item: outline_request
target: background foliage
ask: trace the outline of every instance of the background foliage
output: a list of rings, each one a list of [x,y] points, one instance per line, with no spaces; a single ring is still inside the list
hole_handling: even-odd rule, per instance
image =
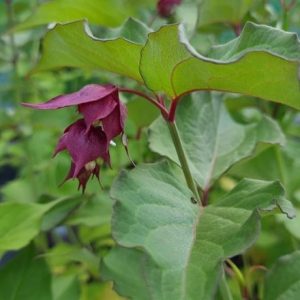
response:
[[[291,11],[285,11],[278,0],[184,1],[167,20],[156,16],[155,1],[62,0],[42,1],[15,0],[0,2],[0,267],[0,299],[85,300],[120,299],[108,279],[115,279],[118,293],[127,296],[134,294],[137,299],[168,299],[195,299],[194,293],[200,294],[214,289],[217,273],[205,271],[220,268],[222,259],[239,254],[232,259],[244,275],[240,278],[231,266],[226,265],[227,277],[235,299],[242,299],[240,285],[249,292],[249,299],[298,299],[300,281],[299,260],[300,216],[291,220],[268,211],[276,206],[291,217],[292,212],[284,196],[292,202],[296,210],[300,211],[300,142],[299,81],[289,75],[299,68],[300,47],[294,36],[269,29],[267,46],[260,40],[262,27],[249,23],[238,39],[233,40],[248,21],[300,33],[300,5],[298,1]],[[131,172],[132,166],[119,140],[111,150],[113,168],[104,168],[101,173],[102,189],[96,180],[90,182],[84,196],[78,192],[76,182],[69,181],[60,187],[70,163],[66,155],[60,155],[54,160],[50,159],[58,137],[66,126],[77,117],[73,109],[37,112],[19,106],[22,101],[39,102],[61,94],[76,91],[89,82],[102,83],[112,82],[121,86],[139,87],[143,79],[152,91],[165,91],[170,97],[196,88],[223,90],[229,93],[218,94],[198,93],[184,99],[178,109],[178,126],[196,182],[209,194],[210,204],[200,223],[195,225],[197,213],[190,201],[190,191],[181,187],[182,176],[177,165],[177,157],[158,111],[137,96],[122,95],[122,100],[127,103],[129,115],[126,126],[131,157],[136,164],[155,163],[152,168],[144,164]],[[163,179],[168,182],[171,176],[173,180],[164,187],[166,195],[174,195],[172,204],[160,194],[154,195],[145,212],[139,200]],[[177,22],[185,25],[187,35],[192,45],[203,57],[194,57],[177,41],[178,25],[160,26]],[[210,258],[196,254],[203,246],[203,234],[206,241],[214,241]],[[191,280],[184,294],[178,289],[189,276],[197,278],[197,284]],[[111,230],[112,202],[108,194],[112,185],[111,193],[117,204],[113,216],[113,239]],[[241,186],[245,194],[240,204],[234,196]],[[141,265],[147,267],[149,278],[143,279],[139,272]],[[172,248],[184,245],[181,256],[172,255]],[[203,270],[196,272],[193,268],[194,261],[203,262]],[[196,225],[199,236],[192,244],[191,232]],[[48,31],[54,22],[72,22]],[[219,231],[227,226],[226,219],[234,220],[238,225]],[[253,232],[245,232],[243,225],[252,221]],[[96,41],[86,34],[87,26],[100,41]],[[269,50],[273,51],[262,58],[256,50]],[[165,271],[168,275],[166,285],[159,284]],[[278,203],[273,203],[265,194],[280,198]],[[277,181],[260,186],[257,180]],[[259,191],[257,201],[250,197],[254,190]],[[146,42],[143,52],[143,63],[139,66],[140,52]],[[162,50],[175,49],[172,58]],[[220,60],[218,68],[207,59]],[[112,184],[121,169],[127,170]],[[158,232],[164,230],[163,235],[174,238],[162,239]],[[157,162],[161,155],[171,160]],[[130,218],[133,224],[124,224],[122,220]],[[174,214],[181,226],[174,226],[174,218]],[[141,213],[140,218],[134,219],[135,211]],[[169,268],[177,270],[170,277]],[[185,259],[192,253],[188,266]],[[232,69],[226,67],[225,63],[232,63]],[[260,97],[274,102],[261,101]],[[212,47],[228,42],[225,46]],[[117,189],[123,187],[123,194]]]

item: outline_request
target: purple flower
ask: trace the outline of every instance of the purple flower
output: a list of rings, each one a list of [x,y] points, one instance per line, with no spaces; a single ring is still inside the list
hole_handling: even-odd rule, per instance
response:
[[[60,152],[66,150],[68,151],[72,159],[70,170],[65,180],[76,178],[79,180],[79,188],[82,187],[84,192],[87,181],[88,181],[91,175],[93,175],[99,178],[100,167],[97,161],[101,157],[105,162],[110,163],[108,144],[106,136],[101,127],[91,127],[88,131],[85,123],[83,119],[80,119],[66,128],[56,147],[54,156]]]
[[[77,121],[66,128],[56,147],[54,155],[64,150],[68,151],[72,160],[70,169],[65,181],[72,178],[77,178],[79,182],[79,189],[81,186],[84,191],[89,178],[95,176],[99,179],[100,166],[99,159],[110,164],[109,145],[111,140],[124,132],[124,123],[127,113],[125,105],[119,99],[118,90],[115,86],[109,85],[103,86],[95,84],[91,84],[84,87],[77,92],[56,97],[44,103],[36,104],[23,103],[25,106],[37,109],[45,109],[45,110],[62,108],[70,106],[78,106],[78,111],[82,114],[84,118]]]
[[[103,129],[109,141],[110,140],[124,132],[124,121],[126,118],[126,108],[119,99],[117,86],[109,85],[104,86],[95,84],[89,84],[78,91],[70,94],[62,95],[56,97],[44,103],[37,104],[23,103],[25,106],[37,109],[46,110],[57,109],[77,105],[78,107],[78,111],[83,115],[88,131],[95,121],[102,121]]]
[[[158,14],[162,17],[168,17],[171,15],[173,10],[176,5],[180,5],[182,1],[183,0],[159,0],[157,4],[157,8]]]

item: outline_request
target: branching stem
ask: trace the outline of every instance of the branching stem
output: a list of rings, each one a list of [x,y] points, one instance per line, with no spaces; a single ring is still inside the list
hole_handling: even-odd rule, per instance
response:
[[[124,88],[119,88],[119,91],[122,92],[133,94],[140,96],[144,98],[148,101],[153,104],[158,108],[159,108],[164,118],[167,118],[169,113],[165,106],[161,103],[152,98],[144,93],[136,90]]]

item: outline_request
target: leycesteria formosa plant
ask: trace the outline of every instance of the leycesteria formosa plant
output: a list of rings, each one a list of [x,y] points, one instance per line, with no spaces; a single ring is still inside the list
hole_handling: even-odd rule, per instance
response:
[[[244,299],[250,299],[250,293],[243,276],[230,258],[242,253],[254,243],[260,231],[261,215],[276,209],[291,218],[295,217],[293,207],[285,197],[285,190],[280,182],[244,178],[225,193],[211,193],[218,188],[220,178],[234,165],[254,154],[257,144],[277,147],[285,143],[285,137],[279,125],[270,116],[262,115],[246,124],[239,123],[230,116],[224,103],[225,93],[236,93],[274,102],[278,105],[285,105],[300,109],[299,71],[300,57],[300,41],[296,35],[279,29],[247,22],[240,35],[226,44],[213,47],[205,57],[191,45],[182,25],[166,25],[155,31],[136,19],[129,19],[124,25],[119,37],[110,39],[98,39],[91,35],[85,22],[79,21],[57,25],[46,34],[42,57],[35,71],[50,70],[65,66],[95,68],[115,73],[134,80],[138,83],[136,89],[118,86],[113,81],[106,85],[90,84],[73,93],[59,96],[41,104],[23,104],[34,109],[50,110],[76,106],[80,118],[66,128],[57,145],[53,155],[65,150],[70,154],[72,164],[65,180],[76,178],[84,191],[90,177],[99,175],[102,163],[110,164],[109,144],[117,137],[125,134],[126,108],[118,95],[131,93],[159,109],[161,116],[149,127],[149,145],[152,151],[165,158],[153,164],[138,165],[129,171],[122,171],[111,188],[111,196],[114,200],[112,223],[112,233],[117,245],[102,259],[101,274],[103,279],[112,280],[118,293],[131,299],[180,300],[232,299],[227,283],[226,270],[230,267],[238,277]],[[181,1],[161,1],[157,5],[159,15],[167,17]],[[272,293],[267,285],[265,298]],[[127,34],[133,29],[136,35]]]

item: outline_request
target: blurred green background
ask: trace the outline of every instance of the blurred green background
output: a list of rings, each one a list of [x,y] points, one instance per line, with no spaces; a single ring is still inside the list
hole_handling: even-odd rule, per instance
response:
[[[113,82],[118,85],[135,87],[135,82],[102,71],[65,68],[58,70],[33,74],[29,73],[40,57],[41,41],[51,23],[87,19],[95,35],[103,38],[111,36],[116,28],[130,16],[136,17],[155,29],[166,23],[183,22],[188,30],[193,46],[203,54],[207,53],[212,45],[226,42],[234,38],[237,30],[248,20],[300,33],[300,2],[289,11],[284,13],[279,0],[184,1],[168,19],[158,18],[156,11],[156,0],[143,1],[67,0],[44,1],[38,0],[3,0],[0,4],[0,259],[0,299],[6,299],[14,288],[16,280],[22,280],[25,271],[27,278],[41,274],[45,276],[24,284],[24,296],[31,289],[37,289],[28,299],[82,300],[121,299],[112,290],[110,283],[103,282],[99,270],[100,259],[115,245],[110,232],[111,204],[108,192],[113,180],[121,169],[133,167],[119,140],[111,150],[112,168],[105,167],[101,171],[102,188],[96,180],[89,181],[85,195],[77,190],[77,182],[69,181],[60,185],[66,175],[70,162],[68,156],[64,153],[52,159],[53,150],[65,127],[77,118],[76,109],[65,109],[57,111],[35,111],[21,107],[20,102],[41,102],[58,95],[76,91],[86,84]],[[280,179],[286,186],[289,199],[300,208],[300,139],[300,114],[286,107],[280,107],[275,114],[289,141],[283,149],[276,146],[258,147],[254,157],[237,165],[219,181],[213,193],[214,198],[232,187],[238,178],[247,177],[266,179]],[[254,284],[260,281],[264,270],[260,265],[269,266],[280,256],[299,248],[300,230],[300,217],[288,222],[278,217],[270,216],[263,219],[263,230],[259,241],[243,258],[239,257],[235,260]],[[147,126],[158,116],[158,112],[136,96],[123,96],[122,100],[128,104],[129,117],[126,125],[130,156],[135,163],[152,162],[158,158],[149,151],[147,139]],[[254,98],[235,95],[226,95],[226,104],[229,111],[236,120],[243,123],[251,122],[262,112],[270,114],[274,111],[274,104],[259,102]],[[51,208],[48,204],[56,202]]]

